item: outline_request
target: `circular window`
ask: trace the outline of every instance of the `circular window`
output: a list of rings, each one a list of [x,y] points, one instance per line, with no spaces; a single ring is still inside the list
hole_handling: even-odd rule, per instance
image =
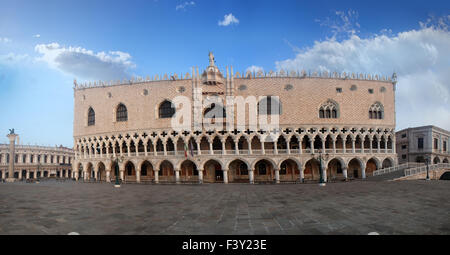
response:
[[[248,89],[247,88],[247,86],[245,85],[240,85],[238,89],[241,91]]]
[[[148,90],[146,89],[143,90],[143,94],[144,96],[148,95]]]
[[[357,86],[356,85],[352,85],[350,89],[352,91],[356,91],[357,90]]]
[[[293,89],[293,85],[289,84],[288,84],[286,85],[285,86],[285,90],[288,91]]]
[[[380,88],[380,92],[382,92],[382,93],[386,91],[386,88],[384,86]]]
[[[184,86],[180,86],[178,89],[178,92],[181,93],[185,92],[185,90],[186,90]]]

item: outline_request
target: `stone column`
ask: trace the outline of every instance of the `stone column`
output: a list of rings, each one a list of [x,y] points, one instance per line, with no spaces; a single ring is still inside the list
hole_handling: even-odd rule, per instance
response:
[[[290,137],[287,141],[287,154],[291,154],[290,145]]]
[[[122,181],[124,181],[124,179],[125,165],[123,164],[119,164],[119,176]]]
[[[78,180],[79,176],[78,177],[79,173],[79,170],[75,170],[74,172],[74,176],[75,180]]]
[[[167,156],[167,141],[164,141],[163,144],[163,148],[164,156]]]
[[[140,183],[140,180],[141,172],[140,168],[137,168],[136,173],[136,182],[139,183]]]
[[[159,183],[159,171],[158,170],[154,170],[155,183]]]
[[[396,139],[395,135],[394,135],[391,142],[392,148],[393,155],[394,154],[396,154]]]
[[[342,169],[343,171],[343,175],[346,180],[347,180],[348,177],[348,173],[347,168],[345,165]]]
[[[68,175],[69,170],[67,168],[65,171],[65,178],[69,178],[69,173]]]
[[[380,139],[377,139],[377,153],[380,153]]]
[[[212,141],[209,141],[210,154],[213,155],[214,154],[213,151],[213,146]]]
[[[239,155],[240,152],[239,151],[238,141],[234,141],[235,145],[235,154],[238,155]]]
[[[21,180],[22,178],[22,170],[19,170],[18,173],[18,179]]]
[[[302,154],[302,141],[299,139],[298,138],[299,142],[299,154]]]
[[[333,148],[333,153],[336,154],[336,141],[334,138],[332,142],[333,142],[333,146],[332,144]]]
[[[385,141],[385,153],[388,153],[388,142],[386,138]]]
[[[249,141],[251,142],[247,141],[249,153],[251,156],[252,153],[251,140]]]
[[[249,169],[249,173],[248,171],[249,176],[249,180],[250,184],[254,184],[254,171],[253,169]]]
[[[180,170],[179,169],[175,169],[175,175],[176,183],[179,184],[180,182]]]
[[[111,182],[110,177],[111,170],[109,169],[107,169],[106,172],[106,182],[109,182],[107,183]]]
[[[28,180],[30,177],[30,172],[28,169],[26,172],[26,179]]]
[[[311,153],[314,154],[314,138],[310,141]]]
[[[370,154],[373,154],[373,139],[369,139],[370,144],[369,149],[370,150]]]
[[[6,170],[2,171],[2,179],[4,180],[6,177],[6,171],[4,171]]]
[[[355,151],[355,139],[352,138],[352,152],[354,155]]]
[[[274,142],[274,154],[278,154],[277,142]]]
[[[299,170],[300,174],[299,179],[302,184],[304,181],[304,171],[303,167],[300,167]]]
[[[265,155],[265,148],[263,140],[261,143],[261,151],[262,155]]]
[[[15,145],[16,137],[19,135],[12,133],[10,134],[7,135],[7,136],[10,142],[9,147],[9,154],[10,156],[8,172],[9,174],[7,179],[5,180],[8,182],[13,182],[15,181],[14,174],[15,155]]]
[[[200,141],[196,141],[197,147],[197,155],[201,155],[201,152]]]
[[[202,184],[203,184],[203,169],[198,169],[199,178],[198,176],[199,180],[199,183]]]
[[[223,173],[223,179],[225,184],[229,183],[228,182],[228,170],[225,170],[224,168]]]
[[[366,178],[366,174],[365,169],[367,167],[363,166],[361,170],[362,174],[362,179],[365,179]]]
[[[37,179],[37,170],[34,171],[34,177],[33,175],[34,179]]]
[[[222,145],[222,155],[226,155],[226,143],[225,145],[226,140],[224,138],[222,141],[221,139]]]
[[[280,183],[280,178],[279,169],[275,169],[275,181],[277,184]]]
[[[119,173],[120,171],[120,178],[123,182],[124,180],[124,169],[120,169]]]

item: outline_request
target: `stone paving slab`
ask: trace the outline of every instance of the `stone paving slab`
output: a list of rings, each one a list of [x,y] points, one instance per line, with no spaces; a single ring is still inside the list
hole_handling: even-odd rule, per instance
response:
[[[365,234],[372,232],[389,235],[396,234],[450,234],[450,181],[428,181],[380,182],[356,181],[348,183],[331,183],[324,187],[314,184],[254,185],[244,184],[164,185],[123,185],[118,189],[107,183],[58,182],[53,180],[38,183],[0,183],[0,234],[34,234],[38,235],[55,234],[65,235],[73,231],[84,235],[93,234],[186,234],[190,235],[205,234],[223,234],[227,235],[242,234],[320,234],[332,235]]]

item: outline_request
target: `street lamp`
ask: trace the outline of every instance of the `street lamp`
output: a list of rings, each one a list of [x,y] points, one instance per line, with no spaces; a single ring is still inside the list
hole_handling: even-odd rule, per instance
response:
[[[37,178],[36,183],[39,183],[39,179],[40,180],[37,176],[38,173],[40,173],[40,169],[41,163],[39,162],[37,166],[36,178],[36,180]],[[41,175],[40,177],[42,177]]]
[[[428,181],[430,180],[429,173],[429,166],[430,160],[431,160],[429,156],[427,156],[425,157],[426,169],[427,173],[426,180]]]
[[[114,187],[116,188],[120,188],[119,175],[119,163],[122,163],[124,159],[124,157],[123,156],[119,157],[113,158],[113,156],[110,157],[114,159],[113,160],[115,167],[115,183]]]
[[[322,160],[326,161],[329,157],[329,153],[323,154],[321,149],[319,149],[319,154],[318,157],[315,157],[313,152],[312,154],[312,157],[319,160],[320,166],[320,172],[319,170],[320,176],[319,185],[321,186],[325,186],[326,184],[324,180],[323,171],[324,171],[324,167],[322,161]]]

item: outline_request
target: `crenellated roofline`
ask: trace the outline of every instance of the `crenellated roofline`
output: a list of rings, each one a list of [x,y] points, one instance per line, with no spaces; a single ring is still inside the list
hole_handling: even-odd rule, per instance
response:
[[[295,78],[299,79],[312,78],[331,79],[352,80],[375,81],[391,83],[395,85],[397,82],[397,76],[395,72],[390,78],[386,75],[355,73],[348,73],[344,72],[340,73],[336,72],[321,71],[314,71],[314,72],[302,70],[303,71],[286,70],[263,72],[262,71],[254,72],[246,71],[248,72],[239,72],[233,73],[232,68],[230,73],[228,67],[226,67],[226,72],[218,72],[227,74],[222,77],[226,79],[230,78],[235,79],[252,79],[275,78]],[[186,74],[180,73],[180,75],[176,74],[169,74],[141,77],[140,76],[129,79],[105,81],[99,81],[79,83],[74,79],[74,90],[81,90],[93,88],[139,84],[166,81],[178,81],[195,79],[196,80],[202,80],[203,73],[201,76],[193,72],[192,76],[188,71]]]

